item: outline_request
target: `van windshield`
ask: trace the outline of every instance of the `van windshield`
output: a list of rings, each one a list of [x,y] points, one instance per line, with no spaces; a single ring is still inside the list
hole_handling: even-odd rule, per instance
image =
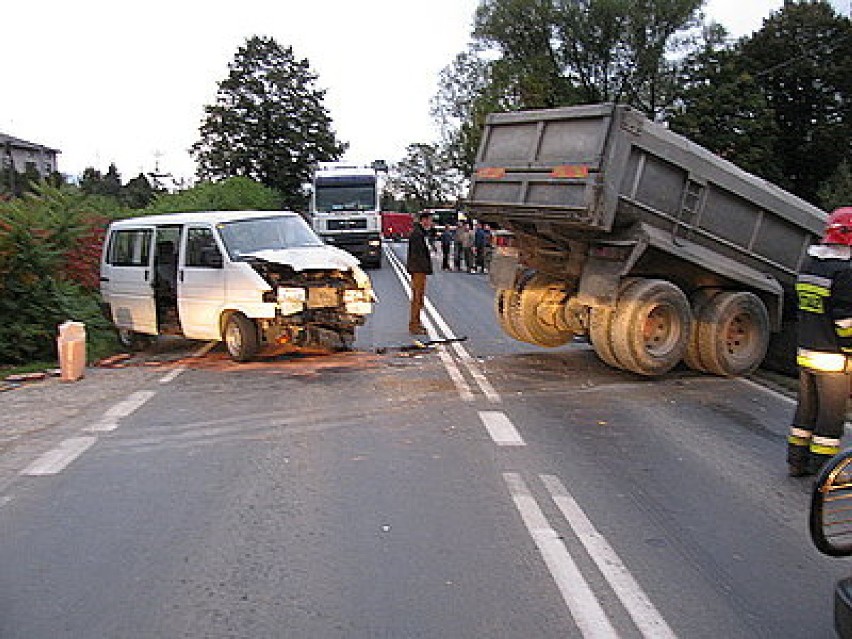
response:
[[[293,248],[322,246],[323,242],[319,238],[300,216],[274,216],[266,218],[255,218],[222,223],[218,225],[219,233],[232,260],[238,260],[247,255],[251,255],[261,251]]]

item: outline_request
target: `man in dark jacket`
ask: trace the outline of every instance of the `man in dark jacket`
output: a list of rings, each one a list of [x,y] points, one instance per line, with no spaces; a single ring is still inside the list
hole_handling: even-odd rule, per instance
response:
[[[822,243],[809,248],[808,256],[797,279],[798,315],[798,341],[797,360],[800,370],[798,405],[789,434],[787,458],[790,476],[802,476],[816,473],[826,461],[839,452],[850,388],[849,357],[852,353],[852,207],[835,210],[829,217]]]
[[[420,320],[420,314],[424,304],[426,284],[426,276],[433,273],[430,249],[427,243],[427,238],[432,225],[432,213],[422,212],[409,237],[406,267],[408,272],[411,276],[411,286],[412,292],[409,323],[409,332],[413,335],[428,333]]]

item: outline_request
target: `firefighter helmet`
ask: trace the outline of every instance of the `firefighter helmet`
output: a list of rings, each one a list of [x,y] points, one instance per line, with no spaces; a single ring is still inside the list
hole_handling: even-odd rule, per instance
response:
[[[835,210],[829,215],[823,239],[823,243],[830,244],[839,244],[852,246],[852,207],[843,207]]]

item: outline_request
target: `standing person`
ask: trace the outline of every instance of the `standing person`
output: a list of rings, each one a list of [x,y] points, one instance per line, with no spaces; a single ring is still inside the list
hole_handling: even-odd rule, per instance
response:
[[[420,315],[424,304],[427,275],[433,274],[430,249],[427,240],[432,224],[432,214],[427,212],[421,212],[414,226],[409,238],[406,266],[408,272],[411,276],[411,284],[412,294],[410,307],[409,330],[411,335],[426,334],[427,332],[420,319]]]
[[[798,277],[796,287],[798,302],[798,339],[797,362],[800,368],[798,404],[789,433],[787,460],[791,477],[816,474],[825,462],[839,452],[850,388],[849,357],[852,353],[852,207],[839,208],[829,216],[822,242],[808,249],[808,256]]]
[[[454,266],[456,271],[461,271],[461,263],[464,250],[463,247],[463,240],[465,232],[465,222],[459,222],[454,233]]]
[[[454,238],[455,227],[447,226],[444,230],[441,235],[442,267],[443,270],[451,270],[450,263],[450,255]]]
[[[471,230],[468,221],[461,224],[462,230],[461,239],[460,239],[463,257],[466,271],[473,273],[474,271],[473,245],[474,239],[474,235]]]
[[[474,233],[474,239],[473,243],[475,259],[474,271],[484,272],[485,242],[485,234],[482,223],[477,223]]]

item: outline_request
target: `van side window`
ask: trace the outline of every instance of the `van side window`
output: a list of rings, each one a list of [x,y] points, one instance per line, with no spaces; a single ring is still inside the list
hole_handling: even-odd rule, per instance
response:
[[[222,268],[222,255],[217,245],[211,229],[207,228],[194,228],[190,227],[187,232],[187,238],[185,264],[188,267]]]
[[[150,250],[152,233],[152,229],[128,229],[126,230],[119,230],[112,234],[108,256],[108,263],[115,266],[148,266],[150,259]]]

